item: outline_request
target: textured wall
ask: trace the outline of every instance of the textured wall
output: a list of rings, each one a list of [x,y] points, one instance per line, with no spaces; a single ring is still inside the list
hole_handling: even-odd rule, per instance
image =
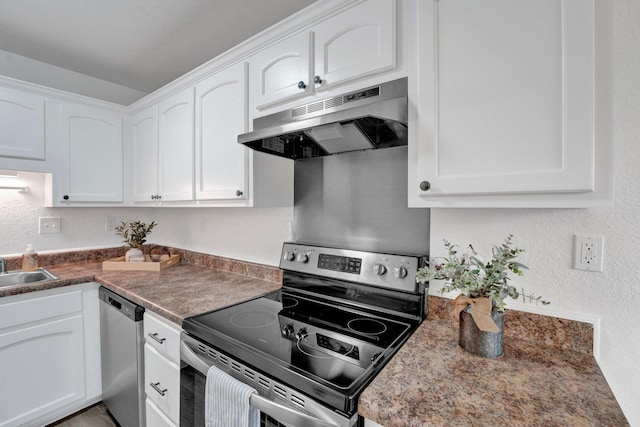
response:
[[[27,243],[32,243],[37,251],[52,251],[69,249],[116,246],[122,242],[113,231],[105,231],[106,216],[114,216],[117,221],[136,219],[147,221],[154,220],[159,223],[147,240],[151,243],[156,242],[211,254],[271,265],[278,265],[285,224],[293,219],[293,208],[248,209],[244,208],[170,208],[164,209],[142,208],[44,208],[44,174],[21,172],[18,177],[29,187],[29,191],[24,193],[0,189],[0,255],[21,254]],[[38,218],[42,216],[60,216],[62,220],[62,232],[58,234],[38,234]]]
[[[515,209],[433,209],[431,216],[432,221],[431,242],[432,254],[443,254],[442,241],[443,237],[461,245],[472,243],[481,253],[489,253],[492,244],[500,243],[507,234],[513,233],[519,246],[527,250],[522,259],[531,269],[526,275],[515,279],[514,283],[553,302],[551,306],[545,307],[510,303],[510,307],[525,310],[557,314],[578,319],[588,319],[594,316],[601,317],[598,362],[632,426],[640,426],[640,407],[637,402],[640,391],[640,372],[638,368],[640,317],[637,311],[640,306],[640,264],[637,259],[640,248],[640,174],[637,169],[640,162],[640,38],[640,3],[636,0],[616,0],[615,26],[614,104],[615,168],[615,207],[604,209],[531,210]],[[573,270],[573,233],[605,237],[604,269],[602,273]]]

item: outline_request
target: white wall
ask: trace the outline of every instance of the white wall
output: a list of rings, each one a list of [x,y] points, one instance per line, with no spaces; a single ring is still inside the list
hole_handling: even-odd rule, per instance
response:
[[[631,425],[640,427],[640,367],[640,317],[637,312],[640,305],[640,264],[637,259],[640,251],[640,96],[640,4],[637,0],[615,0],[615,86],[614,91],[615,207],[604,209],[527,210],[519,209],[433,209],[431,215],[432,224],[431,241],[432,254],[444,255],[441,239],[445,238],[462,246],[472,242],[481,253],[488,254],[492,244],[500,244],[507,234],[513,233],[517,244],[526,250],[521,260],[532,269],[522,277],[514,279],[513,283],[548,299],[553,303],[547,307],[510,303],[508,307],[553,314],[557,314],[578,319],[601,317],[601,329],[598,362]],[[605,236],[604,269],[602,273],[572,270],[573,234]],[[432,288],[432,293],[440,294]]]
[[[117,246],[121,244],[121,239],[111,230],[105,230],[106,216],[114,216],[117,221],[137,219],[147,222],[153,220],[159,223],[148,239],[149,244],[155,242],[196,251],[277,266],[284,236],[285,223],[293,219],[293,208],[161,208],[44,208],[44,174],[20,172],[17,178],[30,188],[26,193],[0,189],[0,255],[21,254],[27,243],[32,243],[38,252]],[[43,216],[58,216],[62,218],[61,234],[38,234],[38,218]]]

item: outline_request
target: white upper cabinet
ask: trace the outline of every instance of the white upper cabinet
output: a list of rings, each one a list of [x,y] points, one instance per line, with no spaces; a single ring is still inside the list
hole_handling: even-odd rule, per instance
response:
[[[158,107],[155,105],[134,115],[131,122],[131,128],[132,179],[133,201],[151,201],[156,200],[159,194],[158,185],[159,174],[158,145]]]
[[[162,201],[176,201],[193,200],[194,189],[194,93],[193,86],[183,90],[160,102],[158,106],[159,136],[159,188]]]
[[[56,183],[53,194],[53,205],[59,205],[90,202],[123,202],[123,117],[118,113],[78,104],[62,102],[60,112],[60,148]]]
[[[195,89],[196,109],[196,156],[196,200],[223,200],[248,199],[248,176],[249,156],[248,149],[237,142],[238,134],[246,132],[248,128],[248,65],[243,62],[217,73],[196,85]]]
[[[311,33],[304,32],[279,43],[258,53],[251,59],[252,69],[252,82],[254,86],[254,106],[260,110],[285,101],[310,95],[313,90],[313,85],[308,83],[311,79],[310,70],[311,53],[310,46]]]
[[[45,99],[41,96],[15,91],[0,87],[0,156],[20,159],[45,160]]]
[[[316,92],[330,89],[336,86],[368,76],[396,68],[396,2],[392,0],[367,0],[314,25],[308,30],[288,38],[258,53],[251,58],[251,74],[253,105],[256,110],[256,115],[260,115],[270,108],[288,101],[312,95]]]
[[[594,188],[594,3],[588,0],[486,0],[469,2],[465,0],[430,0],[418,3],[417,45],[418,57],[417,94],[412,97],[418,108],[418,132],[414,135],[409,180],[409,192],[427,202],[451,196],[591,192]],[[486,196],[484,205],[492,206],[491,196]]]
[[[372,74],[394,69],[396,65],[396,2],[392,0],[368,0],[329,19],[313,27],[314,55],[315,60],[314,67],[313,81],[317,90],[324,90],[351,80],[358,79]]]

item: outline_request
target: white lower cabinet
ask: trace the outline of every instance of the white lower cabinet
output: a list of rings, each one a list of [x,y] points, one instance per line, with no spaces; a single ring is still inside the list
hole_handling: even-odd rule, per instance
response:
[[[179,326],[147,311],[144,316],[144,333],[146,341],[144,349],[145,359],[145,382],[147,427],[179,425],[180,397],[180,360],[179,347],[181,330]]]
[[[96,283],[81,285],[0,298],[0,389],[0,426],[43,425],[68,415],[99,400],[101,391],[98,302]]]
[[[148,427],[174,427],[178,425],[172,421],[151,401],[148,398],[146,401],[146,418]]]

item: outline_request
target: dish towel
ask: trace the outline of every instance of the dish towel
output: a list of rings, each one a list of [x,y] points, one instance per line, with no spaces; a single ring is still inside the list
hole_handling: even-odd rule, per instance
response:
[[[212,365],[207,373],[205,391],[205,423],[206,427],[259,427],[260,421],[260,411],[250,405],[249,400],[251,396],[256,390],[250,386],[239,381]]]

